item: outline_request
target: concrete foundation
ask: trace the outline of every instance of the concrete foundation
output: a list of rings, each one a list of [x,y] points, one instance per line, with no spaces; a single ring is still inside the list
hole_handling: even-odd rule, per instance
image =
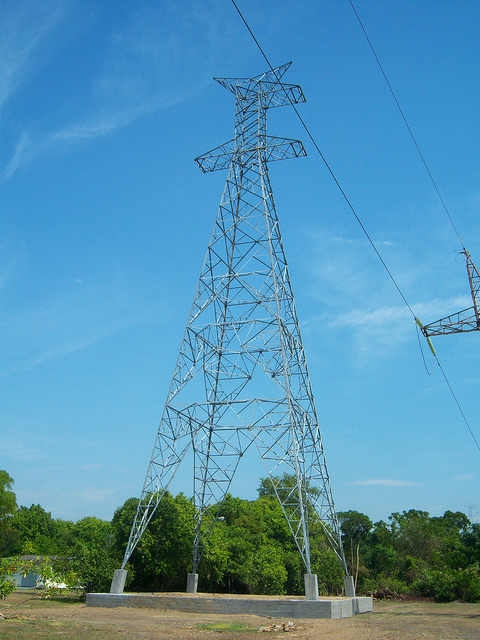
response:
[[[125,583],[127,575],[127,570],[123,569],[119,569],[114,571],[114,575],[112,581],[110,590],[110,594],[122,594],[124,590]]]
[[[198,574],[194,573],[196,574],[189,573],[188,575],[187,573],[187,583],[186,592],[189,593],[195,594],[197,593],[198,585]]]
[[[194,613],[200,613],[228,615],[244,614],[265,617],[295,619],[320,618],[341,619],[372,611],[373,607],[372,598],[367,597],[343,598],[322,598],[316,601],[310,601],[299,597],[251,596],[241,596],[202,594],[95,594],[87,594],[86,607],[142,607]]]
[[[318,584],[318,580],[316,574],[304,574],[305,588],[305,599],[308,601],[319,601]]]

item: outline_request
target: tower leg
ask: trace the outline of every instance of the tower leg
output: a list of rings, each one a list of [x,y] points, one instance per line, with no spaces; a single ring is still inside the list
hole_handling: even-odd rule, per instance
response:
[[[118,569],[114,571],[114,575],[112,581],[110,591],[111,594],[122,594],[124,590],[124,587],[127,575],[127,570],[123,569]]]
[[[313,601],[319,601],[318,586],[318,580],[316,574],[304,574],[305,586],[305,596],[306,600]]]
[[[344,584],[345,596],[348,597],[355,597],[355,588],[353,576],[348,575],[344,575]]]

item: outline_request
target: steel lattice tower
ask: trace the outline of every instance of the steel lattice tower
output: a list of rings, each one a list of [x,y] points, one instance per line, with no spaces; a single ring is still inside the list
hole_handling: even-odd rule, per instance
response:
[[[302,142],[266,135],[267,109],[305,101],[301,87],[281,83],[280,79],[289,67],[290,63],[250,79],[224,78],[215,80],[235,95],[235,138],[195,160],[203,172],[228,169],[227,180],[191,310],[124,559],[123,569],[188,450],[193,448],[195,521],[193,569],[195,575],[210,533],[220,513],[219,509],[244,454],[253,445],[264,463],[304,563],[307,574],[311,574],[309,543],[309,519],[314,512],[322,523],[334,550],[346,571],[346,565],[341,540],[284,250],[267,167],[267,162],[306,155]]]

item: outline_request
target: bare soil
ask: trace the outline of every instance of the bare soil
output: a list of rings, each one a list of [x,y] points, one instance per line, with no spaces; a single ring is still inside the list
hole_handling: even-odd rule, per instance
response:
[[[288,638],[305,640],[480,640],[480,604],[390,601],[374,601],[374,612],[342,620],[283,620],[249,615],[231,616],[212,614],[198,614],[148,609],[117,608],[113,609],[86,607],[84,603],[71,598],[51,600],[31,600],[21,603],[29,594],[16,592],[0,605],[0,640],[39,640],[110,640],[122,638],[134,640],[250,640],[258,634],[278,637],[288,633]]]

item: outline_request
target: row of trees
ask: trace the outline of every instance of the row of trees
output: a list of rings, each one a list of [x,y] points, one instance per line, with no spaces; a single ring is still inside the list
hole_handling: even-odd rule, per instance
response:
[[[373,524],[366,515],[353,511],[344,512],[339,515],[347,561],[351,571],[356,578],[359,591],[371,591],[387,589],[403,594],[431,597],[438,601],[450,601],[455,600],[480,601],[480,525],[471,523],[464,513],[447,511],[440,517],[431,517],[426,511],[410,510],[392,514],[388,519],[388,523],[381,521]]]
[[[388,588],[399,593],[433,597],[438,600],[480,600],[480,525],[471,523],[464,514],[447,512],[441,517],[432,517],[426,512],[411,510],[374,524],[366,515],[353,511],[339,513],[345,551],[350,570],[357,579],[357,593]],[[222,520],[215,526],[199,567],[200,589],[212,592],[270,594],[302,594],[304,568],[282,511],[268,481],[261,480],[258,500],[248,501],[228,495],[222,507]],[[117,509],[111,523],[90,516],[75,523],[53,518],[39,505],[17,507],[10,477],[0,470],[0,558],[22,555],[42,555],[56,558],[57,569],[73,576],[88,591],[108,591],[114,569],[120,566],[138,501],[133,497]],[[191,570],[194,506],[182,493],[175,496],[166,493],[129,562],[127,588],[133,591],[185,590],[186,574]],[[339,594],[344,581],[342,569],[327,541],[319,522],[310,518],[312,570],[318,575],[320,591],[325,594]]]

